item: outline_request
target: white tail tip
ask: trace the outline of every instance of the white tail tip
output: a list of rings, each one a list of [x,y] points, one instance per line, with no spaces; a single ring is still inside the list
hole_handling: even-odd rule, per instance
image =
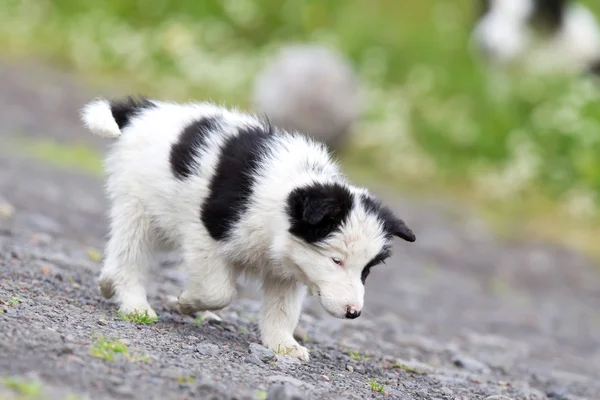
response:
[[[121,132],[118,125],[113,116],[110,103],[106,100],[102,99],[97,99],[85,105],[85,106],[81,111],[81,118],[87,129],[89,129],[93,134],[105,137],[117,137],[121,135]]]

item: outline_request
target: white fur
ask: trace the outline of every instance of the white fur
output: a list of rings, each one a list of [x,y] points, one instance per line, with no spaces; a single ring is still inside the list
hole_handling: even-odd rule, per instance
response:
[[[496,64],[501,65],[521,61],[528,71],[539,73],[552,73],[556,72],[577,73],[584,71],[592,65],[600,60],[600,29],[594,16],[589,10],[580,4],[574,3],[567,6],[563,23],[555,34],[544,38],[536,38],[536,34],[528,22],[530,17],[534,11],[534,2],[530,0],[493,0],[490,5],[490,10],[478,22],[472,34],[471,43],[484,53],[486,57]]]
[[[121,132],[117,124],[112,115],[109,102],[103,99],[98,99],[87,104],[82,110],[81,117],[86,127],[93,133],[100,136],[109,137],[117,137],[121,135]]]
[[[199,218],[200,206],[209,194],[209,184],[219,160],[221,145],[228,136],[238,134],[239,128],[246,126],[262,126],[263,122],[252,116],[206,103],[178,104],[154,101],[155,107],[137,114],[106,157],[107,189],[112,206],[110,216],[110,236],[106,249],[106,259],[99,281],[104,295],[109,298],[114,294],[122,312],[146,311],[152,316],[156,315],[148,303],[144,283],[149,258],[158,246],[176,248],[182,252],[189,275],[189,281],[178,299],[179,308],[193,311],[216,310],[226,307],[236,296],[235,280],[242,273],[261,279],[264,295],[263,314],[261,329],[264,344],[274,350],[289,348],[292,355],[304,360],[308,359],[308,351],[297,343],[293,336],[307,287],[318,296],[325,309],[334,316],[344,318],[347,309],[361,311],[364,301],[364,286],[360,280],[362,268],[390,241],[384,234],[380,220],[366,211],[358,200],[341,231],[325,241],[319,248],[309,245],[288,232],[290,224],[286,211],[286,197],[295,188],[311,182],[337,182],[347,186],[355,195],[368,192],[349,185],[322,145],[302,136],[284,136],[272,144],[269,154],[262,157],[260,177],[257,181],[249,210],[243,214],[230,239],[223,241],[214,241]],[[169,165],[170,148],[178,140],[183,128],[193,121],[217,115],[223,122],[218,134],[211,135],[205,150],[198,157],[199,172],[183,180],[175,179]],[[87,127],[98,132],[114,132],[115,124],[108,116],[107,101],[96,101],[85,107],[83,117]],[[333,263],[332,256],[344,261],[343,267]],[[308,168],[316,164],[321,168]]]

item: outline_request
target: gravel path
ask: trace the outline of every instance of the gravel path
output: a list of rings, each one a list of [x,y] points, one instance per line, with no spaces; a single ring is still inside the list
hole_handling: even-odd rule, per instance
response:
[[[77,109],[96,94],[65,75],[28,64],[12,65],[6,62],[0,64],[0,398],[97,399],[359,399],[372,398],[421,399],[509,399],[600,399],[600,270],[586,258],[565,249],[539,243],[498,241],[481,221],[456,206],[439,201],[390,200],[419,236],[415,245],[398,244],[393,260],[373,273],[367,284],[366,312],[357,321],[334,320],[310,300],[300,322],[312,357],[307,364],[269,351],[258,345],[258,296],[252,285],[247,285],[240,299],[219,314],[223,320],[193,319],[167,311],[163,296],[177,294],[183,280],[176,253],[161,255],[151,286],[151,302],[161,317],[156,324],[139,324],[120,320],[111,303],[101,298],[95,286],[106,227],[102,178],[53,167],[23,155],[10,139],[14,137],[45,137],[68,143],[83,142],[103,152],[106,143],[93,138],[78,125]]]

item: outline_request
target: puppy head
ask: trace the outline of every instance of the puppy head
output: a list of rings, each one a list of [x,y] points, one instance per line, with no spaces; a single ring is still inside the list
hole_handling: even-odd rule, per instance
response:
[[[471,48],[481,54],[487,59],[500,64],[511,62],[524,52],[529,42],[528,23],[535,9],[535,0],[485,0],[480,14],[480,18],[473,32],[470,43]]]
[[[319,298],[322,305],[332,316],[339,318],[355,318],[360,315],[364,302],[365,281],[372,267],[382,262],[391,255],[391,243],[395,236],[411,242],[415,240],[415,236],[405,223],[365,191],[336,183],[314,183],[295,189],[288,197],[287,211],[290,223],[288,245],[285,252],[288,261],[298,269],[303,281],[308,285],[311,292]]]

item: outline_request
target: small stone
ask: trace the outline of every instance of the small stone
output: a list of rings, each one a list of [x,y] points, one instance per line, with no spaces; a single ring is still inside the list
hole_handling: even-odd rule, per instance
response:
[[[440,392],[444,395],[449,396],[453,395],[453,391],[450,389],[446,387],[442,387],[440,390]]]
[[[268,349],[263,346],[256,343],[251,343],[249,347],[250,352],[251,354],[255,354],[261,361],[265,363],[269,362],[274,361],[277,359],[275,354],[272,350]]]
[[[353,366],[349,365],[347,365],[346,368],[351,374],[354,370]]]
[[[513,400],[513,399],[506,396],[500,395],[493,395],[485,398],[485,400]]]
[[[328,381],[330,381],[330,378],[326,375],[322,375],[323,380]]]
[[[12,217],[14,215],[15,211],[15,207],[7,201],[3,200],[5,199],[0,198],[0,219],[8,219]]]
[[[473,358],[463,355],[458,354],[453,357],[452,362],[458,367],[463,368],[470,371],[479,372],[486,372],[489,370],[487,365]]]
[[[118,342],[127,346],[131,344],[131,341],[127,339],[119,339]]]
[[[428,365],[427,364],[412,360],[409,361],[401,359],[396,359],[393,365],[394,368],[397,368],[410,373],[422,375],[432,373],[435,369]]]
[[[288,384],[274,384],[269,388],[267,396],[267,400],[301,400],[305,399],[304,394],[297,388],[292,385]]]
[[[276,354],[276,358],[278,363],[288,366],[295,365],[299,365],[302,363],[301,362],[298,358],[280,354]]]
[[[219,353],[219,348],[217,345],[209,343],[204,343],[196,346],[196,351],[201,354],[203,355],[210,356],[214,356]]]
[[[275,375],[267,377],[267,382],[272,383],[288,383],[294,386],[299,387],[303,386],[309,388],[314,388],[314,385],[308,383],[295,378],[282,375]]]
[[[254,364],[262,367],[263,366],[263,362],[260,360],[256,354],[251,354],[244,360],[248,363]]]

